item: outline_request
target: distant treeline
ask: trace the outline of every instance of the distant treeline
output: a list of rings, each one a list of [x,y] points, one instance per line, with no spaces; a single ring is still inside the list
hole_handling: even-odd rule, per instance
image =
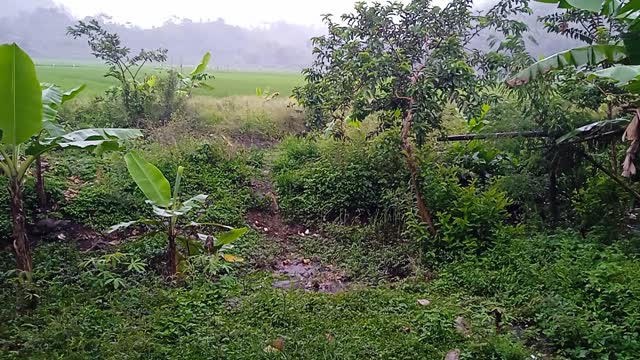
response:
[[[167,22],[158,28],[146,29],[113,23],[105,15],[97,17],[106,24],[107,28],[120,34],[124,42],[134,50],[142,48],[148,49],[162,47],[169,49],[169,63],[175,65],[188,65],[197,63],[204,52],[211,51],[213,55],[212,66],[229,69],[274,69],[299,70],[309,65],[312,60],[310,37],[322,34],[324,29],[318,27],[294,25],[282,22],[274,23],[263,29],[250,29],[226,24],[222,19],[206,22],[194,22],[186,19]],[[66,28],[78,20],[63,9],[55,7],[42,7],[29,9],[24,8],[8,17],[0,17],[0,43],[16,42],[35,58],[42,61],[49,59],[76,61],[86,61],[92,59],[88,46],[81,40],[75,40],[66,35]],[[576,45],[576,41],[559,36],[547,34],[537,17],[555,11],[554,7],[532,2],[534,14],[524,19],[530,29],[530,37],[536,41],[529,41],[529,51],[534,58],[550,54]],[[485,34],[484,39],[474,43],[478,47],[485,47],[490,34]]]

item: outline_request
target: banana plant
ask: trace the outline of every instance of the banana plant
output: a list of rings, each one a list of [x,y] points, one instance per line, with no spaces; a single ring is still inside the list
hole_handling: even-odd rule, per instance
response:
[[[167,275],[175,276],[186,262],[189,256],[207,253],[214,256],[218,256],[229,262],[241,262],[242,259],[229,253],[232,248],[232,243],[246,233],[248,229],[244,228],[235,229],[224,225],[213,223],[204,223],[188,222],[184,219],[190,212],[204,205],[208,196],[201,194],[183,201],[181,191],[181,181],[184,171],[182,166],[178,167],[173,188],[162,172],[156,166],[146,161],[137,151],[131,151],[124,156],[128,171],[134,181],[147,198],[147,202],[151,205],[156,218],[152,219],[144,218],[115,225],[109,229],[108,233],[120,231],[137,224],[148,226],[153,233],[162,232],[166,233],[168,239],[167,262]],[[197,229],[210,226],[226,230],[216,235],[200,234]],[[182,251],[178,252],[178,244]]]
[[[39,136],[64,136],[65,130],[58,122],[58,114],[61,107],[64,103],[73,99],[87,87],[84,84],[78,87],[65,92],[61,88],[54,84],[42,83],[43,123],[43,129]],[[39,211],[43,213],[47,210],[48,204],[43,171],[42,156],[37,156],[35,162],[35,179],[37,200]]]
[[[563,9],[587,11],[596,16],[606,17],[611,21],[618,21],[624,24],[624,33],[620,35],[622,40],[603,44],[597,44],[571,49],[557,53],[535,63],[524,69],[505,82],[511,86],[518,86],[539,78],[549,71],[560,69],[570,66],[580,67],[587,66],[597,67],[606,64],[616,64],[615,68],[624,68],[637,69],[640,64],[640,0],[629,0],[625,1],[611,0],[536,0],[545,3],[557,4],[559,8]],[[614,71],[601,73],[597,76],[612,78],[610,79],[617,80],[615,76],[624,71],[619,69]],[[640,81],[640,77],[635,79]]]
[[[178,89],[175,91],[179,94],[189,97],[193,89],[201,87],[211,89],[213,88],[204,81],[214,78],[214,76],[210,74],[205,72],[211,59],[211,55],[208,51],[203,57],[200,62],[192,72],[187,75],[178,72],[179,84]]]
[[[15,253],[17,273],[21,276],[31,274],[33,269],[31,248],[26,227],[26,219],[23,201],[24,182],[30,168],[38,157],[53,149],[78,148],[103,150],[117,149],[121,141],[143,136],[139,130],[131,129],[86,129],[64,134],[57,134],[41,136],[46,124],[43,120],[47,105],[43,104],[42,88],[37,78],[35,67],[31,58],[16,43],[0,45],[0,172],[8,178],[8,189],[10,196],[10,209],[12,217],[13,246]]]
[[[619,22],[623,24],[619,40],[603,44],[597,44],[563,51],[533,64],[506,81],[509,86],[518,86],[539,78],[549,71],[572,66],[578,68],[582,67],[601,68],[589,73],[590,78],[598,77],[611,80],[619,86],[636,95],[640,95],[640,0],[537,0],[546,3],[558,4],[558,8],[583,11],[606,18],[610,21]],[[634,162],[637,152],[640,148],[640,108],[631,109],[633,118],[624,132],[623,141],[628,140],[631,144],[627,151],[623,166],[622,176],[630,177],[636,173]],[[569,142],[580,138],[587,139],[595,137],[601,129],[619,125],[620,121],[616,119],[610,119],[574,130],[558,139],[558,144]],[[622,125],[626,120],[622,119]]]

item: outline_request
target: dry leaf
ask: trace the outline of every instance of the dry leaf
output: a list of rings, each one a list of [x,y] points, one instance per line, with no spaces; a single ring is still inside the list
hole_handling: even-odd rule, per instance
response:
[[[272,346],[278,350],[279,351],[284,351],[285,345],[285,340],[281,337],[280,337],[273,341]]]
[[[640,110],[636,110],[636,114],[631,122],[626,129],[623,135],[622,140],[623,141],[631,141],[636,140],[638,139],[638,135],[640,132],[639,126],[640,124]]]
[[[243,258],[236,256],[228,254],[224,254],[223,257],[225,260],[226,261],[232,263],[236,263],[243,262],[244,260]]]
[[[623,135],[623,142],[625,139],[631,141],[631,144],[626,153],[625,159],[623,163],[623,171],[622,176],[628,178],[636,174],[637,170],[635,165],[635,161],[636,155],[640,146],[640,139],[637,137],[640,133],[640,110],[636,110],[636,114]]]
[[[457,349],[455,349],[448,352],[445,358],[445,360],[459,360],[460,356],[460,351]]]
[[[335,339],[333,335],[331,334],[326,334],[326,338],[328,343],[334,343],[335,341]]]
[[[264,352],[269,353],[274,353],[279,352],[279,350],[275,348],[270,345],[266,347],[263,350]]]

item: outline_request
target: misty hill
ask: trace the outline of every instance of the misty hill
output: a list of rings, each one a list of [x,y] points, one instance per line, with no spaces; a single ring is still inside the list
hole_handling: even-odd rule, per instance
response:
[[[169,63],[176,65],[185,65],[196,64],[207,50],[213,54],[212,63],[215,67],[241,69],[287,69],[298,70],[308,65],[312,59],[310,38],[321,32],[317,28],[281,23],[274,23],[259,29],[248,29],[227,24],[221,19],[209,22],[193,22],[187,19],[167,21],[163,26],[147,29],[113,23],[105,16],[98,16],[106,28],[119,34],[125,44],[135,50],[142,48],[148,49],[162,47],[169,49]],[[0,18],[0,43],[16,42],[35,58],[41,61],[50,60],[93,60],[85,40],[72,38],[66,35],[66,28],[76,23],[76,19],[61,8],[49,7],[21,12],[15,16]]]
[[[242,69],[266,69],[299,70],[309,65],[312,59],[310,38],[324,32],[324,28],[288,24],[283,22],[274,23],[260,29],[250,29],[226,24],[222,19],[206,22],[196,22],[186,19],[175,19],[155,28],[148,29],[113,23],[106,15],[98,16],[107,28],[120,34],[124,42],[133,49],[163,47],[169,49],[169,63],[175,65],[190,65],[198,62],[203,53],[210,50],[213,56],[212,65],[219,68]],[[75,40],[66,35],[66,27],[77,23],[76,19],[62,8],[54,7],[51,0],[24,0],[20,3],[9,0],[8,11],[0,15],[0,43],[17,42],[38,61],[54,60],[89,61],[93,59],[84,40]],[[548,34],[537,20],[538,16],[545,15],[556,11],[554,6],[532,2],[533,15],[520,18],[529,25],[529,36],[536,40],[528,42],[529,53],[536,58],[575,46],[577,41],[553,34]],[[486,47],[488,33],[475,42],[477,48]]]
[[[0,9],[2,9],[2,13],[0,14],[0,18],[5,17],[12,17],[17,16],[24,12],[30,12],[40,8],[48,8],[55,7],[55,3],[51,0],[22,0],[18,1],[14,0],[0,0]]]

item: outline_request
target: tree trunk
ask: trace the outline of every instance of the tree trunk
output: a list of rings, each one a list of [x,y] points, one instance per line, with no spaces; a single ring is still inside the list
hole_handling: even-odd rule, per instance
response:
[[[48,201],[45,187],[45,183],[42,165],[42,160],[40,156],[36,157],[35,166],[36,190],[37,195],[38,209],[40,213],[46,213],[48,205]]]
[[[170,226],[169,233],[169,240],[167,256],[168,256],[167,263],[168,268],[167,268],[169,276],[175,276],[177,273],[177,254],[175,236],[175,232],[172,226]]]
[[[10,206],[11,208],[13,232],[13,242],[16,260],[16,269],[20,272],[32,273],[32,260],[31,245],[27,236],[26,219],[23,204],[23,185],[21,181],[10,179],[9,189],[11,200]]]
[[[425,203],[421,193],[418,170],[417,163],[415,159],[412,143],[409,136],[413,121],[413,108],[416,100],[412,97],[409,102],[409,109],[403,123],[401,133],[402,146],[410,173],[412,186],[415,193],[418,210],[418,213],[422,221],[427,224],[432,235],[436,235],[437,231],[432,216]]]
[[[557,178],[559,158],[558,154],[553,154],[554,158],[551,162],[551,165],[549,175],[549,187],[548,191],[550,211],[551,217],[551,223],[552,227],[556,227],[560,219],[558,199],[557,198]]]

